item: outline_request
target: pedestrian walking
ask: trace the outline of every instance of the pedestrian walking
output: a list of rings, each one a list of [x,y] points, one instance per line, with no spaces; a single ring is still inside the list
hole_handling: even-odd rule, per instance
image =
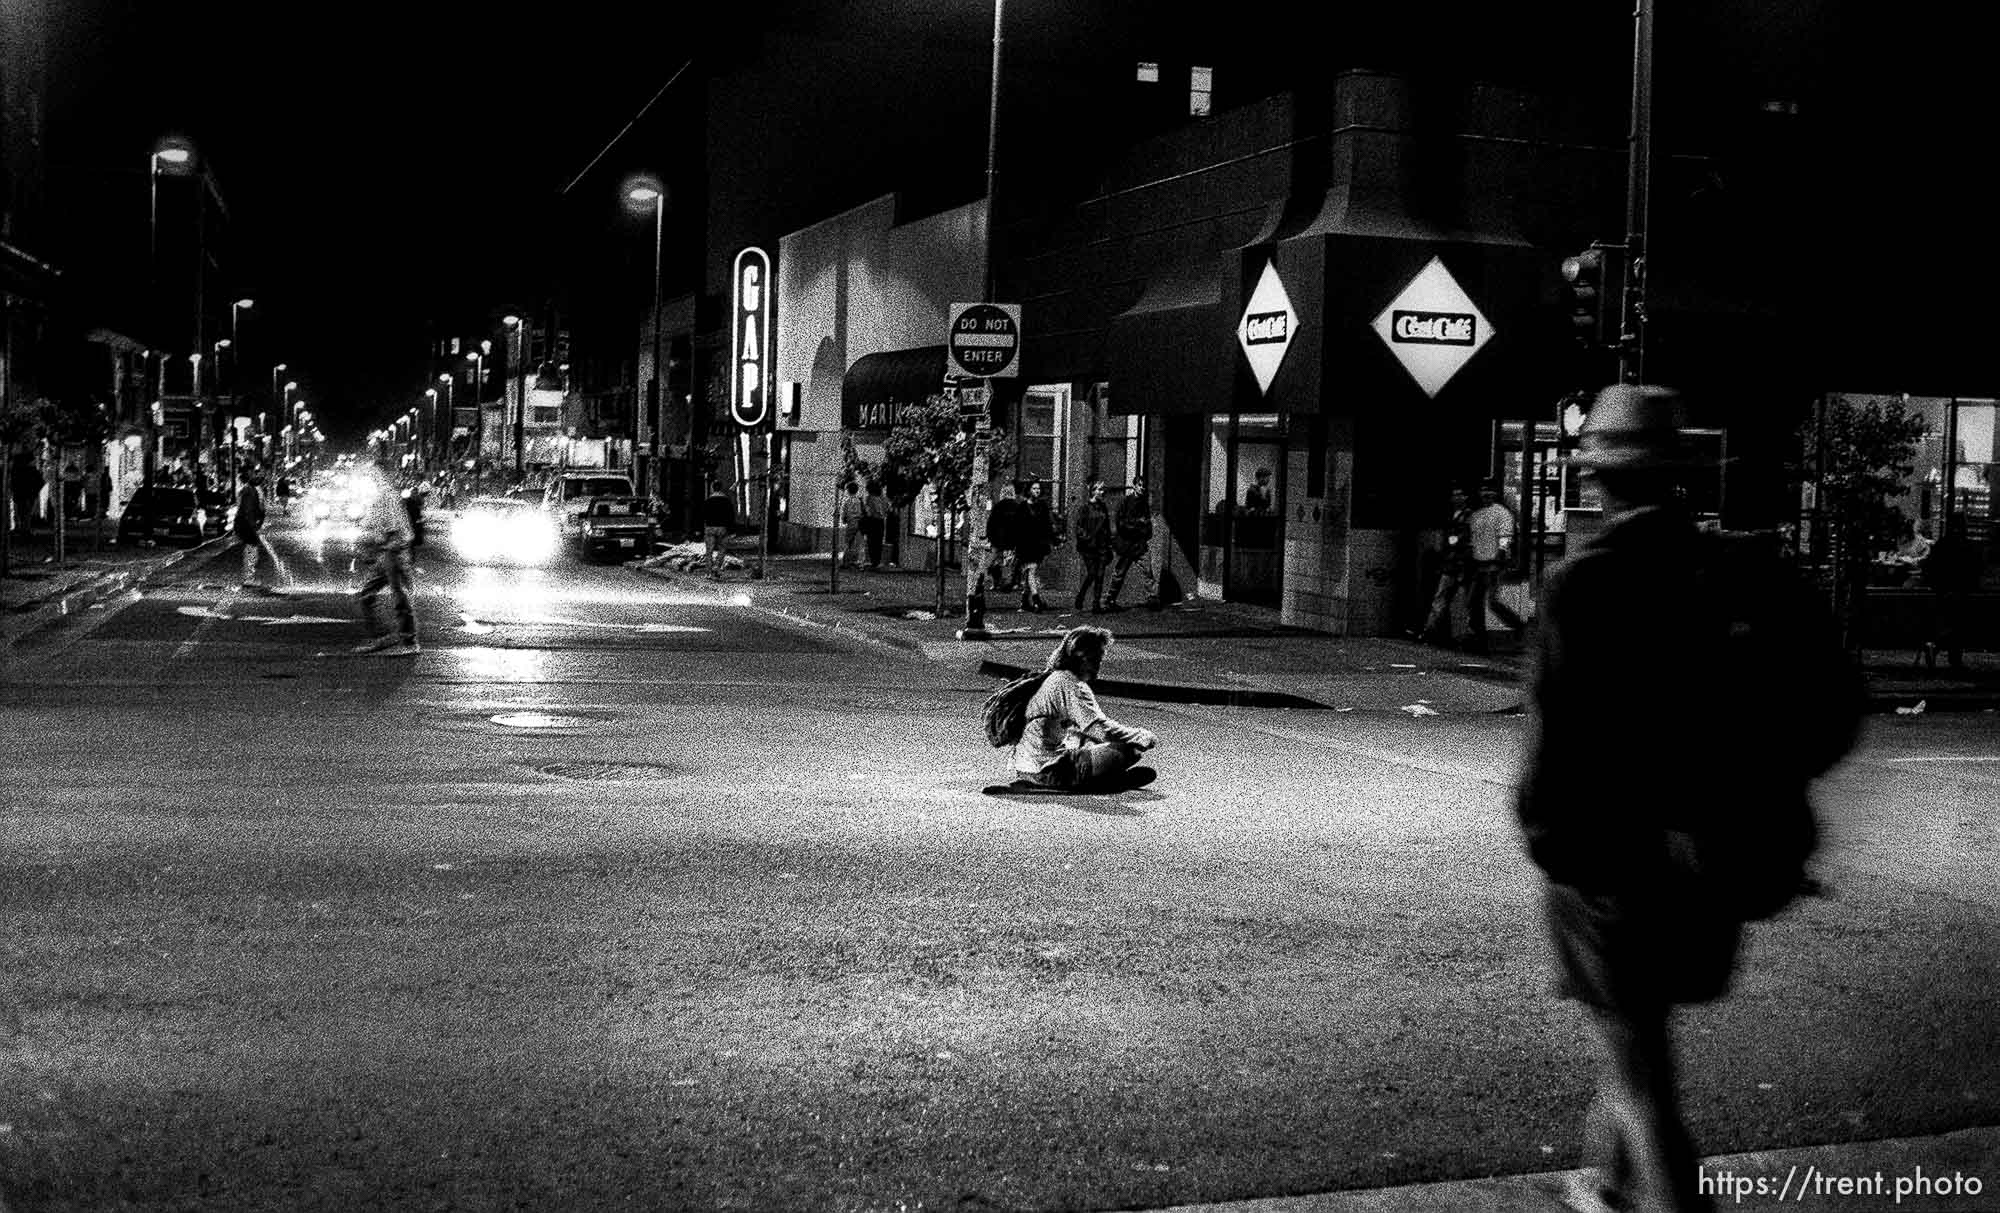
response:
[[[868,566],[869,570],[878,570],[882,563],[884,542],[892,511],[880,481],[869,480],[864,498],[861,525],[866,544]]]
[[[864,519],[864,507],[860,492],[860,484],[856,481],[849,481],[845,486],[845,495],[840,504],[839,521],[845,537],[845,548],[839,563],[847,567],[858,567],[861,562],[864,539],[863,523]]]
[[[1113,515],[1113,551],[1116,561],[1112,581],[1103,606],[1106,611],[1123,610],[1117,600],[1128,574],[1135,568],[1142,574],[1146,588],[1145,605],[1158,609],[1160,602],[1149,550],[1153,533],[1152,511],[1144,476],[1134,476]]]
[[[269,592],[269,588],[258,579],[259,558],[268,554],[275,573],[284,580],[282,561],[261,532],[267,516],[262,493],[263,473],[259,467],[243,471],[234,515],[233,532],[242,549],[242,590]]]
[[[1090,480],[1087,485],[1083,501],[1076,510],[1072,529],[1080,566],[1080,580],[1074,601],[1075,609],[1082,610],[1088,597],[1093,613],[1102,613],[1105,569],[1111,557],[1112,525],[1110,511],[1103,501],[1105,486],[1101,480]]]
[[[11,524],[24,538],[32,538],[37,503],[45,485],[45,479],[36,460],[23,451],[15,455],[9,470],[9,489],[12,511]]]
[[[360,655],[405,656],[419,653],[411,555],[414,536],[406,506],[388,477],[388,468],[379,463],[364,465],[360,485],[367,499],[358,522],[357,552],[367,563],[368,573],[357,595],[364,624],[377,636],[352,650]],[[378,630],[376,604],[386,591],[396,618],[393,630]]]
[[[291,502],[295,494],[294,488],[290,476],[282,473],[277,479],[275,487],[275,493],[281,505],[281,509],[285,516],[289,516],[291,511]]]
[[[735,504],[724,482],[718,480],[711,483],[711,491],[704,500],[703,511],[705,553],[711,579],[722,580],[727,541],[736,521]]]
[[[1158,737],[1149,730],[1121,725],[1103,712],[1090,685],[1098,675],[1114,636],[1104,628],[1085,625],[1068,630],[1046,661],[1043,680],[1026,706],[1023,731],[1013,751],[1013,768],[1018,777],[1039,787],[1068,791],[1118,790],[1131,782],[1131,770],[1142,755],[1158,746]]]
[[[993,585],[996,591],[1012,591],[1019,583],[1019,569],[1015,549],[1021,527],[1021,505],[1016,488],[1011,482],[1001,487],[999,498],[993,504],[987,523],[987,539],[992,548],[992,569]]]
[[[1979,586],[1982,577],[1980,554],[1965,538],[1963,520],[1955,516],[1944,520],[1939,539],[1926,551],[1922,566],[1922,580],[1934,594],[1931,636],[1926,638],[1922,652],[1930,668],[1935,668],[1937,655],[1945,652],[1950,670],[1965,670],[1963,633],[1967,614],[1967,596]]]
[[[1024,498],[1019,499],[1015,521],[1014,548],[1022,611],[1040,613],[1047,609],[1041,595],[1040,565],[1052,550],[1056,535],[1050,504],[1044,496],[1042,482],[1034,480],[1026,482]]]
[[[62,490],[61,495],[61,506],[65,519],[78,519],[84,514],[85,474],[75,460],[67,462],[61,473]]]
[[[1670,1021],[1674,1006],[1715,1000],[1728,991],[1744,923],[1771,916],[1801,891],[1816,833],[1807,787],[1851,745],[1859,715],[1859,684],[1834,641],[1830,622],[1774,558],[1735,568],[1677,505],[1678,475],[1693,462],[1681,432],[1678,397],[1664,388],[1619,384],[1602,391],[1587,418],[1573,464],[1598,481],[1606,526],[1552,575],[1540,614],[1531,701],[1536,724],[1516,805],[1529,855],[1545,877],[1544,903],[1561,995],[1584,1004],[1598,1068],[1596,1096],[1584,1116],[1585,1166],[1564,1197],[1575,1210],[1675,1212],[1709,1208],[1697,1188],[1696,1154],[1678,1113]],[[1765,706],[1776,697],[1792,705],[1775,720]]]
[[[1496,480],[1487,480],[1481,487],[1482,505],[1472,513],[1467,527],[1470,562],[1466,589],[1469,620],[1468,650],[1483,653],[1488,649],[1487,616],[1489,609],[1516,638],[1526,630],[1522,619],[1498,596],[1503,577],[1512,562],[1516,522],[1512,511],[1501,501],[1501,484]]]
[[[1471,555],[1470,528],[1472,513],[1467,495],[1462,489],[1454,488],[1450,494],[1450,515],[1443,534],[1440,555],[1440,573],[1426,618],[1419,632],[1419,639],[1431,643],[1451,645],[1455,640],[1451,617],[1452,607],[1471,574]]]

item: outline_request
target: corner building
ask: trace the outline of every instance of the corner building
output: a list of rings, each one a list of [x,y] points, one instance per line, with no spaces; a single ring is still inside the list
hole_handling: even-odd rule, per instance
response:
[[[1492,86],[1443,84],[1360,70],[1340,75],[1325,90],[1279,95],[1130,149],[1112,164],[1096,194],[1056,214],[1019,221],[1002,202],[997,298],[1023,304],[1022,391],[1001,422],[1027,436],[1047,426],[1046,467],[1016,472],[1048,479],[1065,514],[1093,473],[1117,488],[1135,466],[1145,468],[1166,540],[1154,554],[1186,594],[1274,606],[1285,624],[1349,635],[1393,634],[1416,624],[1426,590],[1425,538],[1446,520],[1449,490],[1500,475],[1523,531],[1516,551],[1560,555],[1566,531],[1588,526],[1587,511],[1556,457],[1562,398],[1610,379],[1609,368],[1589,365],[1571,332],[1558,266],[1564,254],[1622,231],[1623,150],[1601,114],[1585,125],[1538,98]],[[1260,469],[1268,471],[1269,511],[1249,506]]]

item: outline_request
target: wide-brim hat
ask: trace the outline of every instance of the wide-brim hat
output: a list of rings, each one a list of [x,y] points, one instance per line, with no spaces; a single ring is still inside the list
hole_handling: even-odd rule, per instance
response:
[[[1683,434],[1684,412],[1679,393],[1664,386],[1620,383],[1600,390],[1580,430],[1579,449],[1568,459],[1572,465],[1588,470],[1635,470],[1685,468],[1696,462],[1696,452]]]

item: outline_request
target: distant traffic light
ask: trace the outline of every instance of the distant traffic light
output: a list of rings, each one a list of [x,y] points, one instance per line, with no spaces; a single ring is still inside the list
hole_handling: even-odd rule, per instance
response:
[[[1564,260],[1560,269],[1570,292],[1570,318],[1575,333],[1585,344],[1602,348],[1616,347],[1620,339],[1620,327],[1617,274],[1620,267],[1610,246],[1595,244]]]

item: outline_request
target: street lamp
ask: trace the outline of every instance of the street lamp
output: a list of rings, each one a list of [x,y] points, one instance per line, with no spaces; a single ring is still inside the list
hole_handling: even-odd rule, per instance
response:
[[[450,450],[451,437],[455,435],[455,412],[453,406],[453,392],[454,378],[449,372],[438,375],[438,381],[444,388],[444,420],[440,427],[441,445],[447,456]]]
[[[666,191],[663,182],[649,175],[636,175],[625,182],[624,196],[630,209],[642,215],[649,206],[654,216],[655,244],[653,263],[652,352],[652,372],[648,382],[645,414],[650,424],[650,438],[647,469],[634,488],[641,496],[655,490],[658,482],[659,438],[661,424],[660,407],[663,377],[662,356],[662,277],[661,268]],[[640,432],[640,417],[635,409],[633,429],[633,448],[636,461]],[[655,488],[649,490],[649,480]]]
[[[425,464],[427,472],[436,461],[435,441],[438,391],[434,387],[426,388],[424,393],[428,400],[429,413],[424,432]]]
[[[465,356],[476,365],[470,384],[475,420],[473,431],[473,486],[475,497],[481,492],[484,462],[483,435],[483,375],[485,352],[476,349]]]
[[[503,323],[512,333],[512,339],[515,343],[511,356],[515,378],[517,382],[514,421],[514,469],[517,480],[525,474],[525,415],[527,384],[525,367],[526,333],[520,316],[508,315],[503,318]]]

